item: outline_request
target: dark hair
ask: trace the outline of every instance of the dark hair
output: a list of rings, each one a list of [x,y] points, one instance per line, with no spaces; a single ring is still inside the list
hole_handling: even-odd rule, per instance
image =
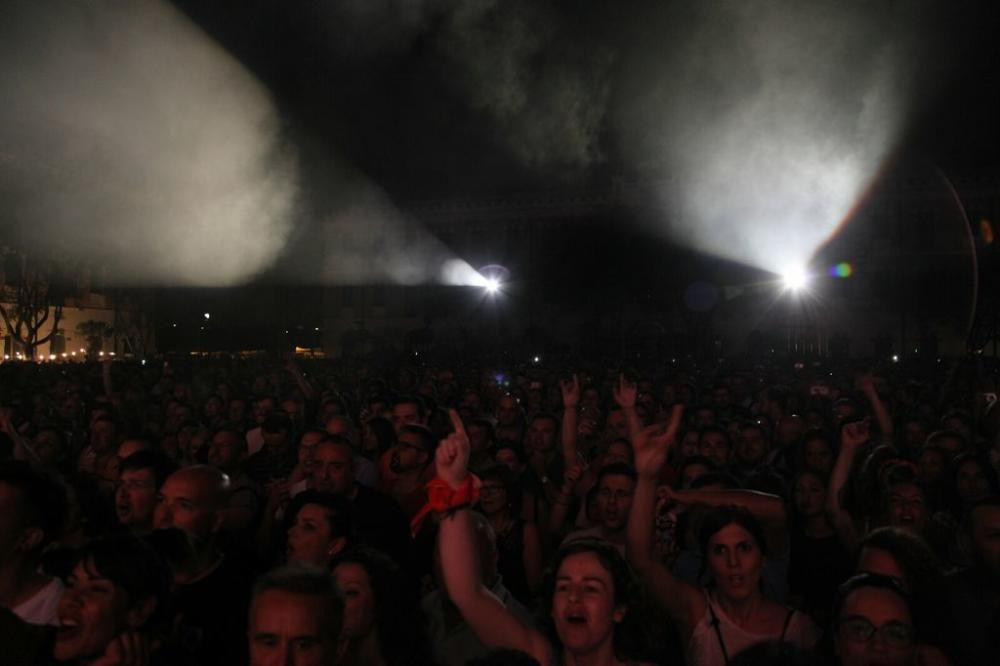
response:
[[[895,527],[884,527],[873,530],[859,542],[858,557],[864,548],[874,548],[888,553],[899,567],[903,575],[903,582],[910,594],[908,599],[915,625],[928,641],[941,644],[940,637],[947,635],[947,631],[941,626],[945,618],[939,617],[940,609],[946,607],[946,585],[938,558],[921,537],[906,529]]]
[[[615,626],[613,640],[614,651],[617,658],[623,660],[643,657],[652,646],[650,629],[644,620],[647,604],[640,583],[622,555],[612,544],[600,539],[585,538],[571,541],[561,546],[554,556],[551,568],[545,572],[542,589],[542,606],[540,620],[542,628],[559,652],[563,647],[556,630],[552,615],[552,606],[558,572],[563,562],[570,556],[585,553],[593,554],[610,574],[613,586],[613,602],[616,607],[624,606],[626,610],[623,621]]]
[[[149,469],[153,473],[156,489],[160,488],[169,476],[180,468],[177,463],[159,450],[148,449],[137,451],[120,462],[120,473],[130,470],[138,470]]]
[[[38,527],[44,534],[34,551],[35,555],[60,534],[67,516],[67,500],[65,488],[54,479],[45,473],[32,468],[27,462],[14,460],[0,462],[0,483],[6,484],[15,490],[18,496],[17,516],[22,527]]]
[[[713,536],[728,525],[735,524],[743,528],[752,535],[763,555],[767,555],[767,548],[762,528],[758,520],[745,508],[733,505],[723,505],[710,508],[702,517],[698,527],[698,541],[703,559],[703,567],[709,555],[709,545]]]
[[[344,603],[333,577],[328,571],[302,564],[289,564],[271,571],[258,578],[254,585],[250,608],[251,615],[256,604],[261,596],[268,591],[281,591],[295,595],[316,598],[323,602],[328,612],[327,621],[322,624],[334,639],[339,636],[342,628],[344,615]]]
[[[693,490],[707,487],[713,485],[720,485],[727,489],[735,489],[740,488],[740,484],[737,478],[728,472],[722,471],[711,471],[693,480],[690,487]]]
[[[696,455],[684,459],[679,467],[677,477],[677,482],[680,484],[684,477],[684,473],[688,467],[696,465],[701,465],[707,468],[707,473],[711,473],[715,471],[717,467],[714,461],[704,456]]]
[[[294,496],[290,501],[286,512],[289,524],[293,523],[299,512],[306,504],[313,504],[323,507],[326,511],[327,520],[332,536],[352,538],[354,534],[353,506],[350,500],[345,497],[310,489]]]
[[[334,560],[334,569],[343,564],[357,564],[366,571],[375,599],[375,620],[380,651],[389,666],[422,666],[431,662],[425,628],[421,620],[418,591],[413,580],[407,576],[396,562],[381,551],[368,547],[359,547],[346,551]]]
[[[825,663],[817,651],[788,641],[768,640],[752,645],[733,656],[728,662],[728,666],[811,666]]]
[[[494,456],[502,450],[511,450],[520,463],[525,463],[525,452],[521,445],[516,441],[508,439],[503,439],[498,441],[495,447]]]
[[[367,420],[367,426],[374,436],[377,444],[377,453],[382,454],[393,446],[396,440],[396,435],[395,430],[391,421],[383,417],[375,417]]]
[[[983,471],[988,487],[988,495],[995,495],[1000,494],[1000,483],[996,470],[985,455],[968,452],[958,455],[952,460],[945,481],[945,496],[948,507],[956,518],[962,518],[966,508],[958,492],[958,476],[960,468],[967,463],[974,463]]]
[[[833,624],[831,633],[835,634],[840,622],[840,614],[848,596],[859,589],[869,588],[887,590],[897,595],[907,606],[913,617],[913,604],[906,584],[891,577],[869,573],[862,573],[851,577],[838,587],[832,607],[831,620]]]
[[[699,434],[699,444],[706,434],[713,433],[717,433],[722,435],[730,451],[733,447],[733,442],[727,429],[715,423],[711,423],[700,428],[698,432]]]
[[[619,462],[604,466],[599,473],[596,481],[595,486],[599,486],[607,476],[623,476],[629,478],[634,482],[637,481],[637,474],[635,468],[627,463]]]
[[[92,541],[78,551],[76,561],[91,573],[98,574],[125,592],[131,608],[150,598],[156,600],[156,608],[145,624],[152,625],[163,616],[171,587],[171,573],[169,567],[152,547],[141,539],[126,532],[119,533]]]
[[[425,426],[416,424],[408,424],[400,428],[400,433],[409,433],[419,436],[421,445],[429,457],[429,461],[433,461],[433,456],[438,444],[438,440],[434,435],[430,429]]]
[[[423,420],[427,413],[427,409],[423,400],[419,397],[415,395],[400,395],[393,401],[392,406],[394,408],[399,405],[406,404],[412,404],[416,405],[419,418]]]
[[[560,432],[561,420],[553,414],[549,412],[536,412],[531,415],[527,422],[530,425],[534,420],[540,419],[549,420],[554,425],[554,433],[557,434]]]

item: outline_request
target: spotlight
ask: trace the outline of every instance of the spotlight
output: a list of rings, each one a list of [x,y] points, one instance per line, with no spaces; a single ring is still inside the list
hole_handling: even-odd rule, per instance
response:
[[[211,316],[209,312],[205,312],[204,315],[203,314],[205,320],[210,320],[210,316]]]
[[[501,284],[499,280],[495,278],[488,278],[483,286],[483,287],[487,294],[493,295],[499,292]]]
[[[782,282],[786,290],[794,292],[799,292],[803,290],[807,287],[809,281],[809,277],[804,268],[800,267],[794,267],[782,273]]]

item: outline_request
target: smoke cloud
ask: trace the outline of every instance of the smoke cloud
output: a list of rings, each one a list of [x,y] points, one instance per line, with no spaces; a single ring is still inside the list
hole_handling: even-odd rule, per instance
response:
[[[0,185],[12,234],[28,249],[98,266],[109,283],[223,286],[243,282],[270,265],[285,244],[295,206],[297,174],[294,154],[283,139],[280,121],[267,95],[254,79],[234,60],[173,8],[154,0],[84,2],[51,0],[41,3],[9,3],[0,35],[0,86],[6,93],[0,112]]]
[[[766,1],[677,3],[657,18],[661,30],[642,45],[644,52],[632,56],[648,65],[626,85],[626,101],[620,119],[630,158],[663,182],[659,200],[670,221],[669,234],[700,250],[777,273],[805,263],[839,226],[873,179],[904,129],[912,106],[914,16],[918,13],[910,3]]]

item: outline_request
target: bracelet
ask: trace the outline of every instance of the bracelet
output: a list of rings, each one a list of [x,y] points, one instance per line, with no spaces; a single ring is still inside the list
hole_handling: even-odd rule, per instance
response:
[[[466,479],[457,489],[453,489],[447,482],[439,478],[432,479],[426,486],[428,497],[427,503],[414,516],[410,523],[411,533],[414,537],[420,530],[424,521],[431,512],[449,512],[449,516],[461,508],[466,508],[479,499],[481,482],[476,476],[470,474]]]

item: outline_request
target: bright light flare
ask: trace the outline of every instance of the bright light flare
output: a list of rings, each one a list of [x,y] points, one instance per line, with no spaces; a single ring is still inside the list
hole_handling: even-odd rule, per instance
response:
[[[793,267],[783,272],[781,277],[783,285],[785,289],[794,293],[798,293],[806,289],[809,283],[809,276],[803,267]]]
[[[498,293],[500,289],[501,285],[500,281],[495,278],[487,278],[483,287],[487,294],[494,295]]]

